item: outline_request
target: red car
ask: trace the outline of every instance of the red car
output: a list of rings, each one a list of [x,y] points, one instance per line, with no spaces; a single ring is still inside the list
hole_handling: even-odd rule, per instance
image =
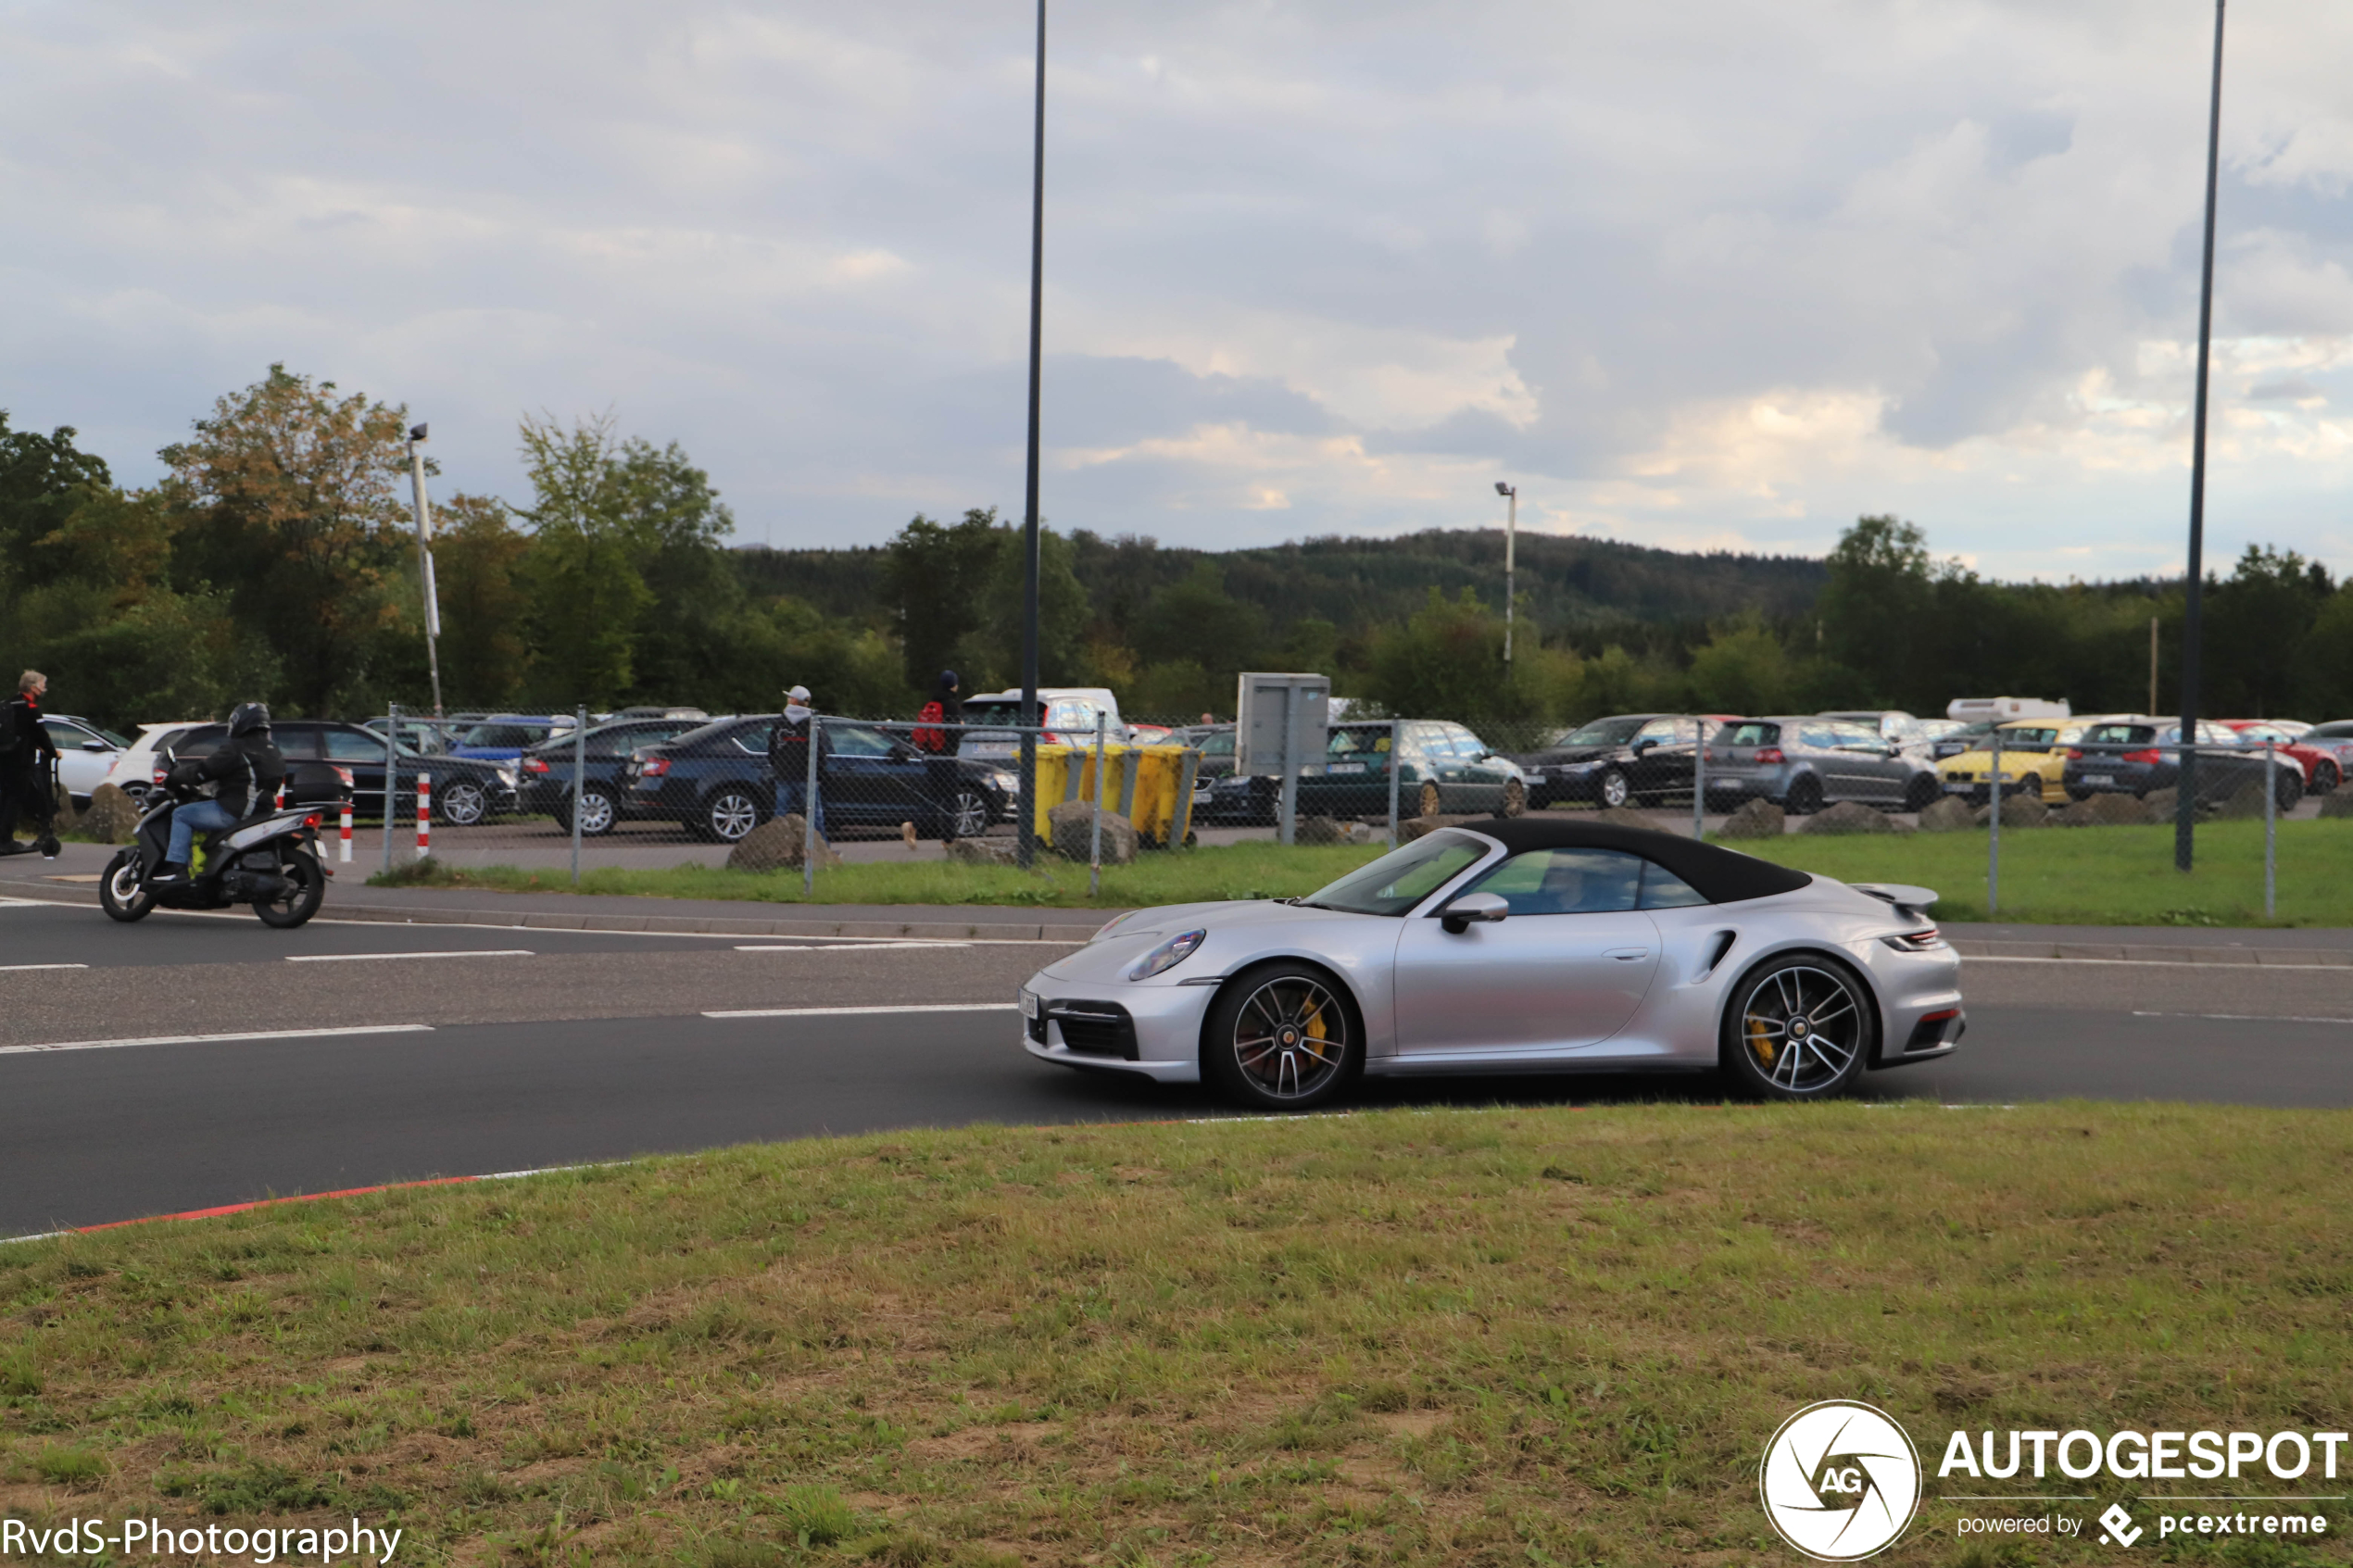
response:
[[[2334,790],[2343,780],[2342,767],[2333,751],[2303,743],[2303,735],[2311,726],[2290,721],[2222,720],[2219,722],[2240,736],[2242,744],[2252,749],[2260,747],[2267,740],[2275,744],[2279,753],[2293,759],[2303,771],[2308,794],[2323,795]]]

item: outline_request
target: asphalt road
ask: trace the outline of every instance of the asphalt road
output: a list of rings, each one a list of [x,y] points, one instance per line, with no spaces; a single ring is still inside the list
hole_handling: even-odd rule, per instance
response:
[[[1018,982],[1065,947],[1028,942],[908,945],[318,922],[296,933],[271,932],[247,916],[158,916],[123,928],[88,906],[0,903],[0,1237],[246,1200],[438,1175],[487,1173],[763,1139],[983,1121],[1032,1123],[1220,1114],[1207,1094],[1048,1069],[1021,1055],[1010,999]],[[2332,1107],[2353,1104],[2353,969],[1969,961],[1970,1026],[1961,1052],[1943,1063],[1871,1075],[1868,1095],[1982,1103],[2076,1096]],[[1711,1079],[1558,1077],[1363,1085],[1356,1104],[1578,1103],[1717,1094]],[[713,1010],[845,1009],[928,1010],[715,1019]],[[183,1036],[275,1032],[283,1037],[193,1041]]]

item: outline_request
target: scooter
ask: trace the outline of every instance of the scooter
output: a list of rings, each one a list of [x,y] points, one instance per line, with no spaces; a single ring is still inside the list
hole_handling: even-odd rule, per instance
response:
[[[322,902],[328,874],[318,853],[322,808],[315,804],[296,804],[272,809],[204,839],[201,866],[188,881],[157,888],[145,884],[148,873],[165,861],[174,811],[195,794],[173,785],[156,789],[150,796],[151,809],[141,818],[131,843],[107,866],[100,884],[101,905],[109,917],[123,922],[137,922],[157,907],[206,910],[245,902],[267,926],[295,928],[315,916]]]

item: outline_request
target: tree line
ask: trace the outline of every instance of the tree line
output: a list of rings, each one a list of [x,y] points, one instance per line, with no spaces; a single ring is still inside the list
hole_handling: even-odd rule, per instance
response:
[[[2003,584],[1932,554],[1921,529],[1892,517],[1863,517],[1825,558],[1683,553],[1536,534],[1520,540],[1515,659],[1504,660],[1501,531],[1434,531],[1381,540],[1327,538],[1220,554],[1052,526],[1041,533],[1041,674],[1051,684],[1110,685],[1131,714],[1228,713],[1238,671],[1281,668],[1330,672],[1338,690],[1401,714],[1560,722],[1624,710],[1801,711],[1851,705],[1938,713],[1955,695],[2066,696],[2082,712],[2148,706],[2150,625],[2158,630],[2160,709],[2175,703],[2184,589],[2177,581]],[[805,683],[835,712],[910,713],[941,669],[957,669],[968,693],[1016,683],[1023,608],[1021,531],[990,508],[909,521],[884,546],[824,550],[735,548],[731,510],[681,447],[624,434],[609,417],[519,422],[527,499],[457,492],[434,500],[444,694],[452,708],[553,710],[649,701],[766,711],[785,685]],[[161,457],[166,477],[149,488],[124,488],[69,427],[44,435],[0,425],[0,662],[57,674],[61,706],[115,724],[203,716],[256,695],[288,713],[355,717],[430,700],[408,487],[407,411],[272,366],[258,383],[225,395]],[[2208,588],[2205,668],[2209,713],[2329,717],[2353,712],[2353,591],[2294,552],[2253,546]]]

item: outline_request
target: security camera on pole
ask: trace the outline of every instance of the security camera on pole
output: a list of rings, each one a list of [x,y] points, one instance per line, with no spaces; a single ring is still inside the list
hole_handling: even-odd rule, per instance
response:
[[[440,720],[444,713],[437,659],[437,639],[440,629],[434,563],[430,546],[431,523],[422,446],[429,438],[429,425],[422,422],[409,429],[409,446],[412,481],[414,517],[435,718]]]

